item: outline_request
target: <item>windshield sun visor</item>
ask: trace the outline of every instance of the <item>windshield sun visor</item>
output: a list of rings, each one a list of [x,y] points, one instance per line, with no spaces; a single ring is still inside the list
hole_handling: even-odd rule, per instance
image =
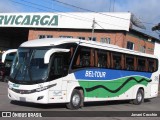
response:
[[[58,52],[69,52],[71,50],[67,49],[60,49],[56,48],[58,49],[51,49],[46,52],[44,58],[44,64],[48,64],[50,59],[50,57],[53,53]]]

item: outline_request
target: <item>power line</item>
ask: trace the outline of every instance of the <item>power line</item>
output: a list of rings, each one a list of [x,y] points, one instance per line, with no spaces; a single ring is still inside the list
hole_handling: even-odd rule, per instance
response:
[[[111,12],[111,1],[113,0],[110,0],[109,8],[109,12]]]
[[[68,13],[66,13],[73,16],[77,16],[75,17],[68,16],[63,14],[64,15],[64,16],[69,17],[80,20],[91,22],[93,20],[79,16]],[[59,12],[64,12],[56,9],[51,8],[41,5],[24,0],[20,0],[25,2],[31,4],[45,8]],[[58,13],[55,13],[61,15],[63,15],[59,13]],[[10,0],[12,1],[14,0]],[[77,18],[78,17],[80,18]],[[83,18],[85,19],[82,19]],[[87,21],[87,19],[88,19],[88,20]]]
[[[91,10],[84,8],[79,7],[74,5],[63,2],[62,2],[58,0],[51,0],[62,4],[69,6],[79,9],[87,11],[96,13],[106,16],[108,16],[116,18],[126,20],[130,20],[128,19],[115,16],[102,13]]]
[[[112,17],[121,19],[126,20],[130,20],[128,19],[127,19],[115,16],[102,13],[91,10],[84,8],[73,5],[68,3],[62,2],[58,0],[51,0],[62,4],[69,6],[79,9],[91,12],[97,13],[103,15]],[[148,24],[155,25],[155,23],[153,23],[142,21],[142,23]],[[110,6],[109,11],[111,11],[112,5],[112,1],[111,3],[112,0],[110,0]],[[113,0],[113,12],[114,10],[114,8],[115,0]]]
[[[113,13],[114,11],[115,7],[114,9],[115,5],[115,0],[113,0]]]
[[[55,10],[55,9],[49,8],[45,6],[39,5],[39,4],[32,3],[24,0],[20,0],[26,2],[26,3],[34,4],[35,5],[34,7],[27,4],[24,4],[19,2],[17,2],[13,0],[10,0],[12,2],[16,3],[16,4],[21,4],[21,5],[24,5],[29,7],[35,8],[39,10],[46,11],[48,12],[48,10],[37,7],[35,7],[35,6],[40,6],[40,7],[47,8],[47,9],[51,9],[51,10],[59,11],[60,12],[59,10]],[[77,17],[72,17],[67,15],[61,14],[60,13],[55,13],[59,15],[66,16],[66,17],[69,17],[74,19],[83,20],[83,21],[92,22],[93,21],[93,19],[92,20],[88,18],[85,18],[80,16],[77,16]],[[105,24],[109,24],[109,23],[105,23],[106,22],[96,21],[97,25],[100,26],[102,29],[105,29],[99,25],[97,22],[105,23]],[[113,24],[110,24],[110,25],[121,27],[123,26],[113,25]],[[79,18],[77,18],[77,17],[80,17],[85,19],[79,19]],[[147,32],[148,31],[148,32],[151,32],[151,31],[145,30]],[[72,15],[72,16],[76,16],[76,15]],[[85,20],[88,19],[88,20]],[[61,12],[62,12],[62,11]],[[144,32],[144,31],[143,32]]]
[[[70,17],[70,18],[78,19],[78,20],[83,20],[83,21],[92,22],[92,19],[89,19],[89,18],[85,18],[81,16],[74,15],[69,13],[66,13],[66,14],[69,14],[75,17],[72,17],[64,14],[60,14],[60,13],[55,13],[59,15],[63,15],[63,16]],[[45,6],[47,6],[39,5],[40,4],[32,3],[32,2],[28,2],[29,1],[21,0],[20,0],[33,5],[39,6],[40,7],[46,8],[51,10],[54,10],[59,12],[63,12],[63,11],[60,11],[56,9],[50,8]],[[122,28],[123,26],[120,26],[120,25],[114,25],[114,24],[107,23],[102,21],[96,21],[96,22],[100,22],[100,23],[108,24],[108,25],[116,26]],[[25,5],[30,7],[33,7],[33,6],[31,6],[17,2],[16,2],[12,0],[9,0],[16,3],[21,4],[21,5]],[[40,10],[44,10],[45,12],[46,10],[35,7],[33,8],[40,9]],[[79,18],[76,18],[79,17]],[[76,16],[76,17],[75,16]],[[83,19],[82,18],[83,18]]]
[[[11,0],[9,1],[13,2],[17,4],[24,5],[30,7],[35,8],[39,10],[46,11],[47,13],[47,10],[35,7],[31,6],[27,4],[25,4]]]
[[[64,14],[62,15],[64,16],[79,20],[87,21],[88,22],[92,22],[92,19],[81,17],[83,16],[78,16],[74,14],[75,15],[68,13],[66,13],[73,16],[69,16]],[[53,10],[60,12],[64,12],[56,9],[51,8],[41,5],[30,2],[24,0],[20,0],[30,4],[45,8],[52,10]],[[97,22],[102,23],[114,26],[120,27],[120,28],[124,26],[122,26],[108,23],[102,21],[96,21],[97,23],[97,25],[103,29],[105,29],[99,24],[98,24],[99,23]],[[30,6],[27,4],[28,5],[20,3],[12,0],[9,0],[18,4],[24,5],[30,7],[34,8],[32,7],[34,6]],[[41,8],[35,7],[33,7],[39,10],[45,11],[49,12],[46,10]],[[61,15],[63,14],[56,13],[57,14]]]
[[[140,19],[141,20],[141,24],[142,23],[153,25],[157,25],[154,23],[147,22],[143,20],[143,21],[139,18],[137,16],[135,13],[131,13],[135,16],[136,16],[136,18]]]
[[[155,23],[152,23],[143,21],[142,23],[153,25],[155,25]]]
[[[63,4],[74,7],[79,9],[86,10],[92,12],[93,12],[107,16],[113,17],[121,19],[128,20],[128,19],[123,18],[114,16],[101,13],[87,9],[75,6],[76,5],[73,5],[66,3],[56,0],[51,0],[62,4]],[[58,12],[64,12],[56,9],[55,9],[44,6],[27,1],[23,0],[22,0],[20,1],[24,1],[24,2],[32,4],[38,6],[53,10],[57,11]],[[153,23],[142,21],[142,23],[154,25],[155,25],[157,24]],[[11,0],[9,0],[18,4],[24,5],[22,3]],[[40,10],[47,11],[47,12],[49,11],[40,8],[34,7],[35,8]],[[84,19],[81,20],[88,21],[85,19],[88,19],[91,23],[92,19],[84,18],[83,16]],[[78,19],[80,20],[82,17],[75,15],[71,15],[73,16],[80,17]],[[25,3],[25,6],[31,7],[33,6],[26,5]],[[113,25],[115,26],[121,27],[123,26]],[[105,24],[109,24],[112,25],[114,24],[107,23]],[[105,23],[101,21],[100,21],[98,22]],[[78,18],[73,18],[76,19]],[[111,3],[111,0],[110,1]]]
[[[58,12],[62,12],[64,11],[60,11],[56,9],[51,8],[37,4],[23,0],[20,0],[30,4],[38,6],[49,9],[54,10]],[[34,8],[48,12],[47,10],[35,7],[31,6],[29,6],[27,3],[27,5],[19,2],[13,1],[15,0],[9,0],[11,1],[18,4],[24,5],[30,7]],[[81,19],[69,16],[65,15],[63,16],[74,18],[75,19],[87,21],[86,19]],[[56,14],[61,15],[63,14],[56,13]],[[88,22],[90,22],[89,19]]]

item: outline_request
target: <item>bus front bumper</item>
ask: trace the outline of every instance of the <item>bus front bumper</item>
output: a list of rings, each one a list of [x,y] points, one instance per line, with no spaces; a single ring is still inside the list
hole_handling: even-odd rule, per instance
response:
[[[25,94],[17,93],[8,88],[8,98],[11,100],[18,101],[27,102],[36,103],[47,104],[48,102],[48,98],[47,100],[48,96],[47,92],[48,94],[47,90],[39,92],[37,92],[29,94]]]

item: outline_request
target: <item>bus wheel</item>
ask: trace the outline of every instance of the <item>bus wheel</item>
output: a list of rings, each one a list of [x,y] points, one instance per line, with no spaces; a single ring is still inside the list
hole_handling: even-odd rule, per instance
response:
[[[79,90],[75,89],[74,89],[72,93],[70,101],[67,105],[68,110],[69,109],[73,109],[71,110],[75,109],[79,109],[81,105],[83,99],[81,94]]]
[[[143,89],[139,89],[137,92],[136,99],[133,100],[133,104],[138,105],[139,105],[143,102],[144,98],[144,93]]]

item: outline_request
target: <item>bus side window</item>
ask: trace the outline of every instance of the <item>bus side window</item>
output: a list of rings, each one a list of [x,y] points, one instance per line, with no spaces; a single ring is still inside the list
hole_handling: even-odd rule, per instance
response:
[[[148,72],[155,72],[157,69],[157,63],[156,59],[149,59],[148,62]]]
[[[116,69],[122,69],[121,62],[122,58],[121,60],[121,53],[120,55],[116,54],[113,54],[112,58],[113,56],[113,68]]]
[[[148,70],[149,72],[153,72],[154,70],[154,61],[149,61],[149,65]]]
[[[78,50],[77,50],[73,60],[72,67],[72,69],[77,69],[81,67],[80,64],[80,51],[81,53],[80,49],[81,50],[79,46]]]
[[[98,62],[96,66],[99,67],[106,68],[107,66],[107,52],[103,50],[98,50],[97,52],[98,56],[97,54],[98,60]]]
[[[89,54],[85,53],[87,54],[81,54],[80,59],[80,66],[85,67],[89,67],[90,65],[90,58]]]
[[[154,71],[157,71],[158,69],[158,59],[154,59]]]
[[[74,58],[73,62],[72,69],[76,69],[86,67],[90,67],[91,65],[91,49],[86,47],[79,47]]]
[[[125,69],[128,70],[134,70],[134,58],[132,57],[126,56],[126,64]]]
[[[137,67],[138,65],[137,70],[140,71],[146,71],[145,66],[145,61],[146,63],[145,59],[138,58],[138,63]]]
[[[70,59],[70,53],[56,53],[52,56],[51,60],[52,60],[51,64],[50,77],[52,80],[55,79],[65,76],[68,74],[68,71]]]

